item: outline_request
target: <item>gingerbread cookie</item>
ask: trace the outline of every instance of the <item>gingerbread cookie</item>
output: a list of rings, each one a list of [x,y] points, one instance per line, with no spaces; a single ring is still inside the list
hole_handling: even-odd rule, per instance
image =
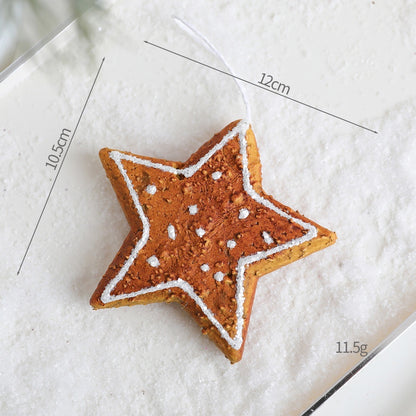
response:
[[[258,278],[265,274],[336,242],[335,233],[327,230],[265,194],[261,186],[261,165],[254,135],[248,123],[244,121],[234,121],[206,143],[184,163],[150,158],[110,149],[101,149],[100,154],[101,160],[131,227],[130,232],[91,298],[91,304],[95,309],[158,302],[179,302],[192,316],[232,363],[239,361],[242,355]]]

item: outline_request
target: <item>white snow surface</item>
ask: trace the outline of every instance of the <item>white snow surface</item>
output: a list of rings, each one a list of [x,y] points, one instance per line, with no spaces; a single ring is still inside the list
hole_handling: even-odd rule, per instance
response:
[[[263,2],[142,1],[107,1],[104,12],[88,12],[85,17],[91,28],[91,43],[84,42],[73,26],[0,85],[0,317],[0,415],[298,415],[362,358],[357,354],[335,354],[338,341],[367,343],[370,351],[416,309],[415,213],[416,203],[416,80],[415,3],[410,1],[333,1]],[[144,39],[220,68],[222,63],[176,26],[170,15],[182,17],[203,33],[227,59],[237,75],[256,83],[265,71],[291,87],[290,96],[377,131],[378,135],[246,84],[263,168],[264,189],[277,199],[338,234],[337,244],[268,275],[259,280],[243,360],[233,366],[179,306],[162,304],[93,311],[88,303],[91,295],[130,229],[98,159],[99,148],[108,147],[159,158],[183,161],[230,121],[245,117],[242,99],[232,79],[144,43]],[[20,273],[16,273],[57,171],[44,164],[63,127],[73,130],[101,60],[105,56],[104,64]]]

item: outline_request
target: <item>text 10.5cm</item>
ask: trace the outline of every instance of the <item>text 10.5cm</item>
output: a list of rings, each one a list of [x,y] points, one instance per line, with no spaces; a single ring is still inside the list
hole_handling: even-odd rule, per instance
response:
[[[56,143],[51,147],[52,153],[49,154],[47,159],[48,161],[44,165],[51,167],[55,170],[59,164],[64,153],[64,148],[66,147],[69,136],[71,130],[64,128],[61,133]]]

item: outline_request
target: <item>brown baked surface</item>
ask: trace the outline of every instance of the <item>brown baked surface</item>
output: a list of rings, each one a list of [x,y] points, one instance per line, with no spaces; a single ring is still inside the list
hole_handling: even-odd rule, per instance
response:
[[[181,279],[189,283],[231,338],[235,337],[237,329],[236,302],[237,267],[239,259],[291,241],[306,234],[307,230],[295,222],[280,215],[252,198],[244,189],[242,170],[242,157],[237,135],[219,150],[190,178],[124,159],[122,164],[134,188],[150,227],[149,237],[125,275],[112,290],[111,295],[128,294],[166,282]],[[239,361],[242,357],[250,315],[258,278],[265,274],[334,243],[336,239],[335,234],[276,201],[261,189],[261,165],[254,135],[250,127],[246,132],[248,168],[251,184],[255,192],[289,215],[317,227],[317,236],[308,241],[273,254],[246,267],[244,275],[244,290],[242,343],[238,350],[232,347],[197,304],[185,291],[177,287],[159,290],[124,299],[103,303],[101,296],[105,288],[117,275],[138,242],[143,236],[143,225],[124,178],[114,160],[110,157],[111,149],[101,149],[100,158],[130,225],[131,230],[91,298],[91,304],[95,309],[158,302],[179,302],[194,318],[204,331],[218,346],[232,363]],[[184,163],[137,156],[141,159],[181,169],[195,164],[240,122],[236,121],[226,127],[205,144]],[[167,231],[168,225],[174,225],[175,239],[170,238]],[[158,260],[158,266],[151,266],[147,260],[154,255]],[[238,218],[241,208],[249,211],[247,218]],[[221,282],[213,277],[217,271],[225,274]],[[153,195],[147,191],[147,185],[154,185],[157,190]],[[272,239],[272,244],[266,242],[263,236],[265,230]],[[213,172],[221,172],[221,177],[215,181],[212,177]],[[188,208],[195,205],[198,211],[192,216]],[[206,232],[202,237],[197,235],[197,228],[201,228]],[[226,247],[229,240],[234,240],[236,244],[233,248]],[[209,271],[200,270],[203,264],[208,265]],[[136,156],[126,152],[119,153]]]

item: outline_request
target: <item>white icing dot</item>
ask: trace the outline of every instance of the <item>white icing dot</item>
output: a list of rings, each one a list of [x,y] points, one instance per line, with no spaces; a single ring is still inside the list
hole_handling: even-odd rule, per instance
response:
[[[198,228],[197,230],[196,228],[196,234],[200,237],[204,237],[202,236],[206,233],[204,229],[202,228]]]
[[[176,231],[173,225],[169,224],[167,228],[169,238],[173,240],[175,240],[176,236]]]
[[[217,171],[213,173],[212,172],[212,177],[214,180],[218,180],[222,175],[222,173],[223,172]]]
[[[243,209],[240,209],[239,213],[239,217],[237,218],[242,219],[243,219],[247,218],[249,214],[249,210],[245,208],[241,208]]]
[[[198,211],[197,205],[192,205],[188,207],[189,212],[191,215],[195,215]]]
[[[200,269],[204,272],[206,272],[210,270],[210,268],[208,264],[204,264],[200,266]]]
[[[157,189],[155,185],[148,185],[146,188],[146,192],[152,195],[154,195],[156,193]]]
[[[153,255],[154,256],[149,257],[147,260],[148,264],[153,267],[156,267],[160,265],[159,261],[157,257]]]
[[[228,240],[227,243],[227,247],[231,249],[235,247],[236,246],[236,242],[233,240]]]
[[[271,238],[270,234],[265,231],[263,231],[262,234],[262,236],[264,240],[267,244],[272,244],[274,241],[272,237]]]
[[[216,272],[214,275],[214,279],[217,281],[221,282],[223,279],[225,275],[223,274],[225,273],[220,272]]]

